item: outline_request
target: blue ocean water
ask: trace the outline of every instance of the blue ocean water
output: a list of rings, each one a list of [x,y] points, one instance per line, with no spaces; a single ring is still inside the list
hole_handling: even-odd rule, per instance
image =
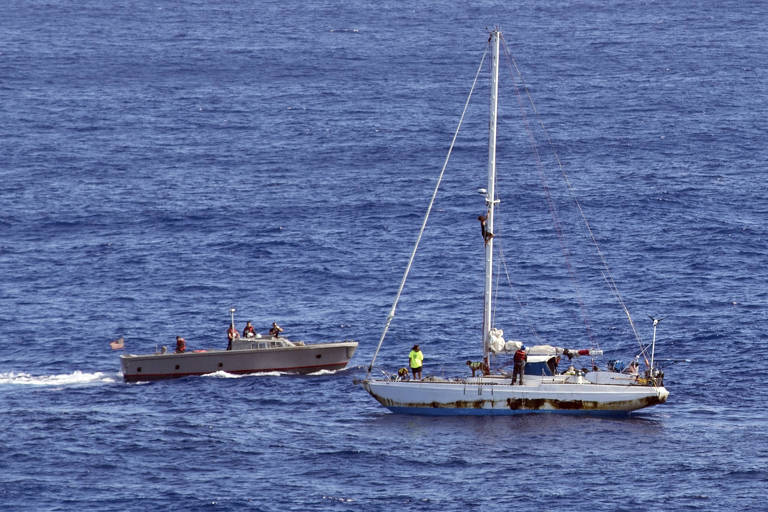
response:
[[[393,510],[759,510],[764,509],[768,456],[762,356],[767,348],[766,176],[768,6],[758,1],[629,1],[453,2],[232,2],[7,0],[0,24],[0,502],[4,510]],[[356,385],[371,359],[487,37],[493,25],[500,25],[561,161],[644,340],[650,341],[649,315],[664,317],[658,333],[657,357],[692,361],[667,367],[668,403],[623,419],[577,417],[435,418],[392,415]],[[546,178],[532,164],[525,133],[508,129],[517,100],[502,98],[499,159],[505,253],[522,307],[500,312],[497,321],[510,337],[531,337],[566,346],[598,344],[609,357],[630,356],[637,347],[619,306],[588,277],[573,292],[556,237],[541,222],[550,215],[539,184],[549,182],[565,228],[575,224],[576,214],[551,181],[561,171],[545,156]],[[482,287],[476,216],[483,210],[476,188],[484,186],[485,133],[487,99],[478,91],[419,256],[377,364],[390,369],[403,365],[412,343],[422,343],[427,374],[465,373],[464,360],[477,357]],[[123,335],[130,352],[151,352],[182,334],[191,348],[224,347],[229,309],[264,330],[277,319],[291,338],[313,340],[357,339],[361,344],[348,370],[309,376],[211,376],[135,385],[124,384],[109,341]],[[584,249],[572,249],[571,266],[597,268]],[[574,301],[590,312],[588,334]]]

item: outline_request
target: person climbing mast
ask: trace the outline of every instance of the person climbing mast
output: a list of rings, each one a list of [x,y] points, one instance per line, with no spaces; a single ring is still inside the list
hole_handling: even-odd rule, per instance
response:
[[[487,224],[486,226],[487,217],[484,215],[479,215],[478,219],[481,225],[481,230],[485,246],[490,239],[494,238],[494,234],[487,230]]]

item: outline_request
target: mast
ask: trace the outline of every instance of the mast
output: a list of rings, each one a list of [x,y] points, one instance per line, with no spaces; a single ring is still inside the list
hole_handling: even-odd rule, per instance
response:
[[[491,65],[490,100],[488,179],[486,201],[487,210],[486,219],[486,226],[487,232],[492,234],[494,229],[495,182],[496,168],[496,138],[498,103],[498,80],[499,58],[500,32],[496,29],[491,32],[490,43],[492,54]],[[493,236],[485,238],[485,276],[484,299],[483,338],[483,352],[485,364],[489,364],[490,331],[492,327],[492,282]]]

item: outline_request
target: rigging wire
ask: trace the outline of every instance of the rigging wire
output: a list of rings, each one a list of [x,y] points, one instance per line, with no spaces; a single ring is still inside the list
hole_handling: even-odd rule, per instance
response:
[[[637,341],[644,350],[644,346],[628,308],[622,297],[604,254],[600,247],[587,217],[583,210],[579,201],[576,197],[574,191],[559,155],[558,155],[548,131],[541,120],[539,119],[533,99],[527,85],[523,81],[523,86],[530,102],[539,124],[547,138],[547,142],[551,148],[561,174],[566,185],[567,190],[578,210],[584,225],[586,231],[596,250],[602,264],[605,273],[603,277],[624,311]],[[517,63],[510,57],[510,58],[522,82],[522,74],[517,67]]]
[[[645,353],[646,349],[639,334],[626,304],[622,298],[614,279],[606,258],[599,246],[593,231],[580,203],[576,197],[572,185],[546,128],[538,116],[534,101],[518,67],[511,55],[505,42],[504,47],[505,53],[517,72],[539,125],[543,131],[547,139],[548,144],[551,148],[558,167],[566,185],[567,190],[579,213],[584,224],[585,231],[595,248],[601,262],[603,269],[603,277],[627,317],[629,323],[632,331],[641,349],[641,353]]]
[[[374,364],[379,351],[390,326],[391,322],[395,315],[395,311],[414,260],[419,245],[440,186],[466,113],[468,109],[471,98],[474,91],[486,57],[488,52],[488,44],[483,54],[466,101],[442,168],[438,178],[418,235],[396,295],[386,321],[384,328],[370,364],[367,371],[366,379],[369,379]]]
[[[599,345],[592,335],[589,319],[580,289],[578,278],[574,270],[569,256],[570,252],[565,241],[561,222],[545,175],[543,171],[543,166],[537,143],[529,124],[528,118],[521,97],[520,91],[515,80],[515,71],[527,95],[533,111],[537,114],[533,100],[523,79],[522,74],[517,66],[505,41],[503,45],[507,63],[514,67],[514,71],[510,68],[513,84],[521,114],[536,162],[537,169],[546,197],[546,201],[549,208],[556,234],[562,250],[569,275],[575,289],[586,332],[592,346]],[[550,141],[550,146],[554,149]],[[539,124],[543,126],[539,120]]]
[[[501,268],[502,266],[506,279],[507,285],[512,292],[513,297],[517,303],[520,310],[520,316],[524,321],[533,338],[537,339],[541,344],[545,341],[539,334],[527,316],[523,313],[524,305],[520,296],[516,291],[510,275],[509,269],[506,260],[504,256],[502,242],[504,237],[499,235],[503,229],[501,221],[499,227],[495,229],[495,242],[498,252],[498,256],[496,264],[497,269],[496,274],[496,288],[494,298],[494,310],[493,315],[495,319],[497,306],[500,302],[498,298],[500,288]],[[497,209],[502,209],[498,205]],[[503,217],[500,214],[499,218]],[[496,324],[493,321],[492,325]]]
[[[503,264],[508,286],[514,290],[514,285],[513,285],[508,267],[502,251],[501,244],[497,242],[499,246],[499,259]],[[539,341],[541,345],[546,341],[539,334],[533,325],[525,315],[523,313],[519,316],[526,318],[526,321],[528,329],[531,333],[532,337]],[[518,293],[514,292],[512,293],[519,307],[521,312],[524,310],[525,307]]]

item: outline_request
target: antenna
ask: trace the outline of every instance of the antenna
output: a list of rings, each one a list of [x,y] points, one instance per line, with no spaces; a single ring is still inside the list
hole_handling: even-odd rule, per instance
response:
[[[651,357],[651,371],[654,367],[654,357],[655,351],[656,333],[657,327],[663,318],[655,318],[650,315],[647,316],[652,320],[653,324],[652,352]]]

